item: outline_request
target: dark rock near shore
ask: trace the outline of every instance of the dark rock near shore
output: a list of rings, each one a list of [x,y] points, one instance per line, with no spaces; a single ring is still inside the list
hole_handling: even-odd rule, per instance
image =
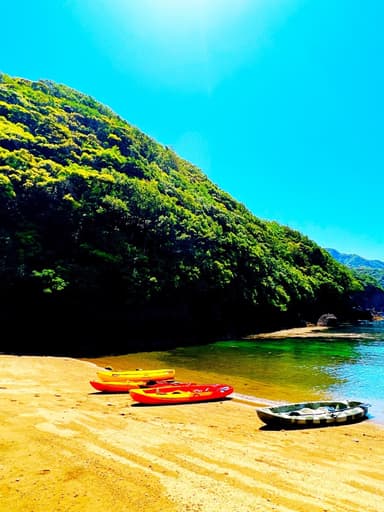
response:
[[[340,323],[335,315],[331,313],[329,313],[321,315],[317,322],[317,326],[337,327],[336,326]]]

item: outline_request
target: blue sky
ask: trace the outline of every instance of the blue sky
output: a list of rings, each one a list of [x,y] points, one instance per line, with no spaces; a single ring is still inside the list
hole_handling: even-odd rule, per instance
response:
[[[260,218],[273,220],[298,230],[322,246],[372,259],[384,260],[383,212],[384,158],[384,2],[379,0],[29,0],[8,0],[1,5],[2,41],[0,52],[0,72],[33,80],[49,79],[72,87],[107,105],[123,118],[200,168],[210,179]]]

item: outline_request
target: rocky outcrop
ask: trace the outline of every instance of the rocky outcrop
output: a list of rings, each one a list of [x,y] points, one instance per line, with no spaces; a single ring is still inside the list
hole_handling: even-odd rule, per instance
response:
[[[330,313],[326,313],[326,314],[321,315],[317,322],[316,326],[322,326],[333,327],[337,326],[339,322],[337,318],[334,314]]]

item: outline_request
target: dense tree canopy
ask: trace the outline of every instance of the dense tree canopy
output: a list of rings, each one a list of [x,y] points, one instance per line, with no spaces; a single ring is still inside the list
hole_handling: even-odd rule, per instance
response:
[[[361,283],[351,272],[305,236],[275,222],[262,221],[211,182],[199,169],[177,156],[170,148],[162,146],[93,99],[65,86],[48,81],[31,82],[1,74],[0,83],[0,304],[9,347],[32,344],[29,334],[36,334],[43,346],[58,352],[68,350],[123,351],[150,346],[157,340],[179,342],[233,336],[315,320],[325,311],[347,316],[353,305],[350,299],[354,292],[361,290]]]

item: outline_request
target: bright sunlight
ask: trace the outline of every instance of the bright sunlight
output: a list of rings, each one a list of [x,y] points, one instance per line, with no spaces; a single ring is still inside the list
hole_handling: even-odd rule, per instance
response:
[[[165,31],[169,36],[174,35],[180,36],[197,31],[214,30],[218,27],[230,22],[235,18],[242,15],[246,7],[250,5],[251,0],[162,0],[161,2],[157,0],[141,0],[136,6],[131,4],[128,7],[129,11],[140,18],[140,23],[150,27],[156,32],[161,32]],[[121,10],[128,6],[121,1],[121,3]]]

